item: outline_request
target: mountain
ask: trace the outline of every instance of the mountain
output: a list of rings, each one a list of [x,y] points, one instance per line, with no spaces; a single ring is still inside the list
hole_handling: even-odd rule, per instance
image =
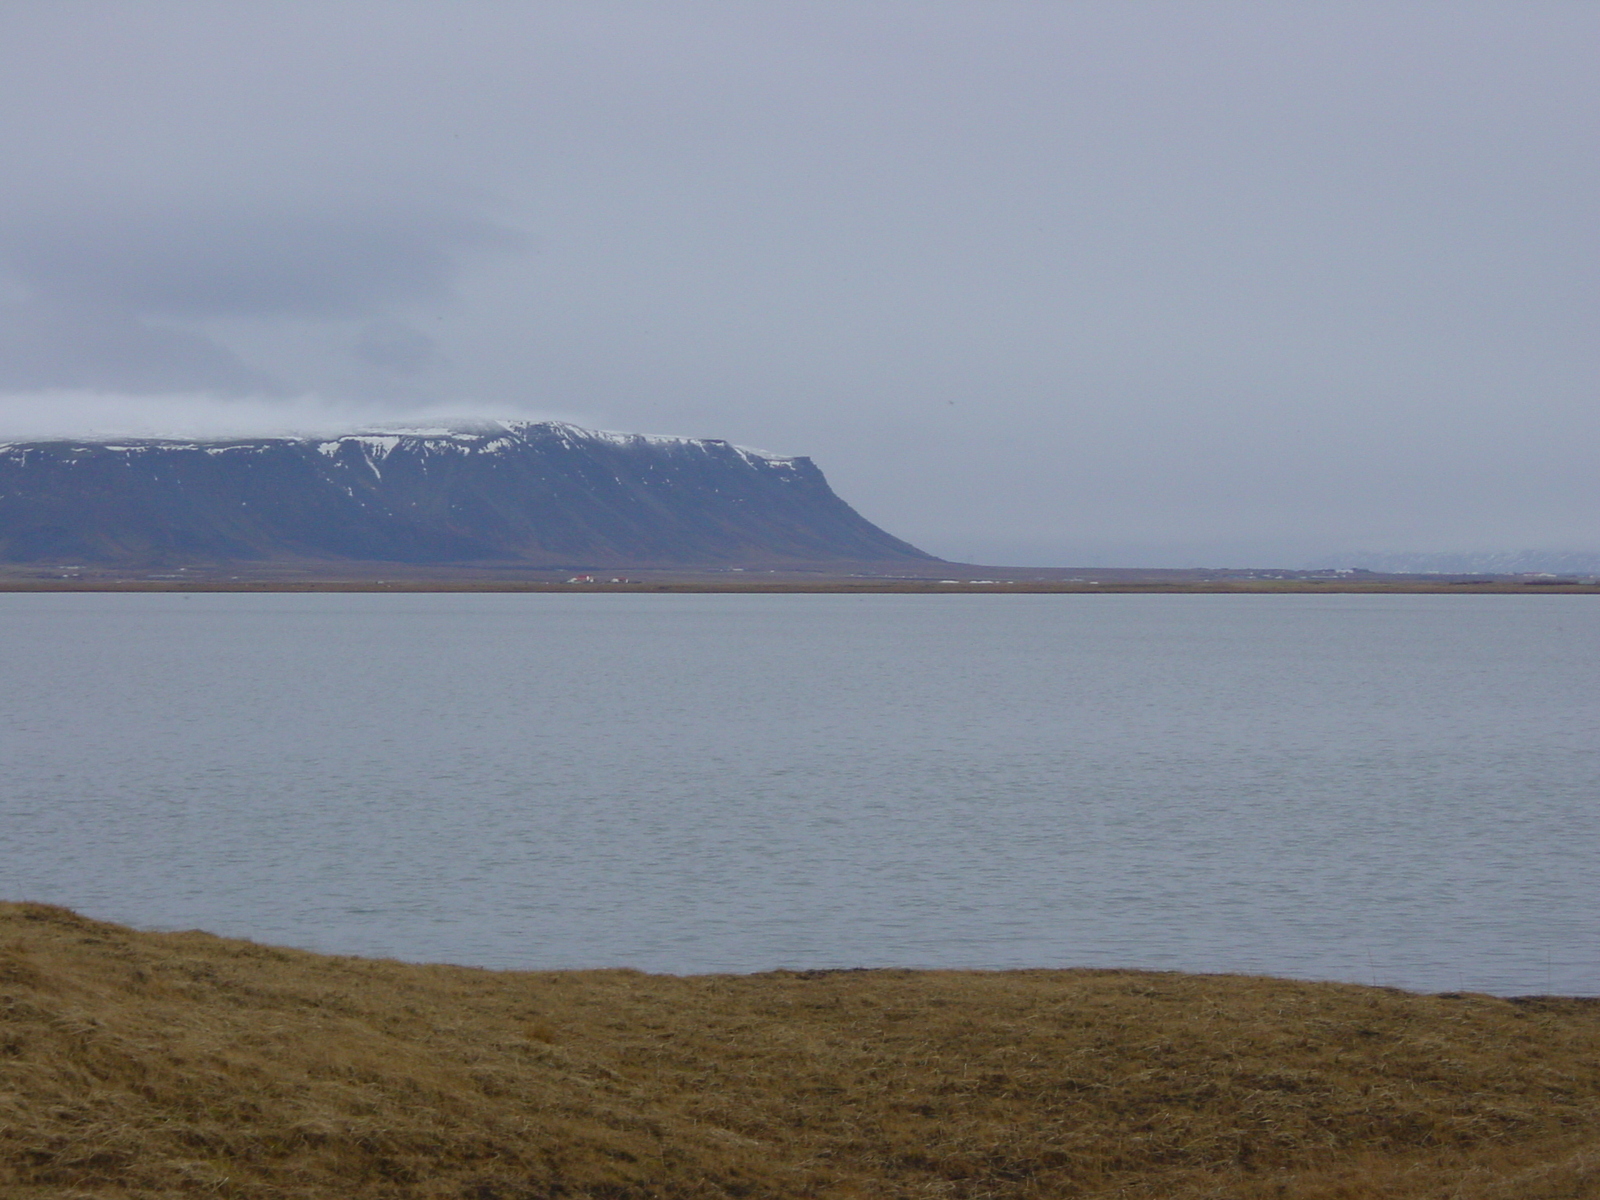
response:
[[[422,563],[498,560],[550,566],[698,565],[840,561],[938,561],[866,521],[835,494],[809,458],[770,455],[721,441],[594,432],[563,423],[487,423],[444,428],[378,430],[320,439],[58,441],[0,444],[0,561],[153,562],[252,560],[365,560]]]

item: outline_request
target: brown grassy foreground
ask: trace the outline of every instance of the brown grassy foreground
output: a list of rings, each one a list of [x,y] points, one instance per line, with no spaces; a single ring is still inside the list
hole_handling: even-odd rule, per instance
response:
[[[1251,978],[1085,971],[990,973],[886,971],[677,978],[620,971],[513,973],[319,956],[197,934],[147,935],[40,905],[0,905],[0,1195],[10,1200],[178,1196],[509,1200],[539,1197],[1218,1197],[1257,1198],[1454,1197],[1507,1200],[1600,1196],[1600,1002],[1418,996],[1380,989]]]

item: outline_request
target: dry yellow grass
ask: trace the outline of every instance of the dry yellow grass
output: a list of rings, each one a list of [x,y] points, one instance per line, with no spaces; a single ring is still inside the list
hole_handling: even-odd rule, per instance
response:
[[[621,971],[513,973],[319,956],[197,934],[146,935],[41,905],[0,905],[0,1194],[10,1200],[176,1196],[518,1200],[548,1197],[1227,1197],[1241,1200],[1403,1197],[1545,1200],[1600,1194],[1600,1002],[1416,996],[1380,989],[1253,978],[1080,971],[989,973],[885,971],[676,978]]]

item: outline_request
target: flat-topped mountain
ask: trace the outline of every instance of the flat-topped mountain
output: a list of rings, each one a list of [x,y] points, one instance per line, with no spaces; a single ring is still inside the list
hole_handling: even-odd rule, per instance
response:
[[[774,456],[723,441],[595,432],[562,423],[492,423],[441,428],[374,430],[335,437],[199,441],[149,440],[0,443],[0,561],[146,562],[338,559],[427,563],[496,560],[555,566],[669,565],[937,560],[869,523],[838,497],[809,458]]]

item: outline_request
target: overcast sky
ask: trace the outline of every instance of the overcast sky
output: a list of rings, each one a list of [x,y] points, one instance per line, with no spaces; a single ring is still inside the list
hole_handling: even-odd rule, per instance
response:
[[[558,417],[605,428],[716,437],[814,458],[846,500],[895,533],[949,558],[1018,564],[1277,565],[1376,550],[1600,549],[1600,384],[1596,284],[1600,3],[1509,3],[887,0],[703,3],[95,2],[7,0],[0,16],[0,434],[315,430],[439,411]]]

